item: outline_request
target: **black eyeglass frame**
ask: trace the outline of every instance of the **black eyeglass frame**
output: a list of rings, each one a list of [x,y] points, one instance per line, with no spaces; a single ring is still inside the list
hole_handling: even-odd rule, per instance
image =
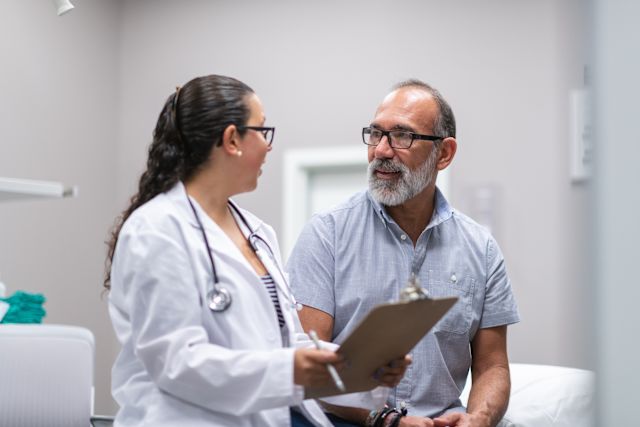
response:
[[[445,139],[446,137],[437,136],[431,135],[419,134],[409,131],[399,129],[393,130],[388,131],[377,128],[367,127],[362,128],[362,139],[364,144],[370,146],[377,146],[382,141],[382,137],[386,136],[388,143],[392,148],[399,149],[409,149],[412,145],[415,140],[429,140],[434,142]],[[394,145],[390,134],[399,132],[411,135],[411,141],[407,147],[399,147]],[[381,133],[380,141],[376,144],[372,144],[367,142],[366,141],[365,135],[369,134],[370,136],[372,130],[375,130]]]
[[[275,131],[275,127],[270,127],[248,126],[237,126],[237,129],[241,131],[244,130],[253,130],[258,131],[262,133],[264,138],[267,142],[269,146],[271,146],[273,142]],[[269,134],[271,136],[268,138]]]

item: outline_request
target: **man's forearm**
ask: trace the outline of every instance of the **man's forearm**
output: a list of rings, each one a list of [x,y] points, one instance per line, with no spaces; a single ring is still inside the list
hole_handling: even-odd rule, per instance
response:
[[[508,365],[506,366],[497,365],[488,369],[474,379],[470,393],[467,409],[468,413],[474,415],[474,418],[482,419],[487,427],[495,427],[505,414],[509,402],[510,386],[510,377]]]

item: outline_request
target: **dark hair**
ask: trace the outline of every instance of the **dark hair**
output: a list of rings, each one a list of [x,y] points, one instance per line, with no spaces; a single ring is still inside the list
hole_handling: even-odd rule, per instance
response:
[[[451,108],[439,91],[428,84],[416,79],[409,79],[396,84],[393,88],[393,90],[409,87],[414,87],[425,90],[427,92],[432,95],[439,107],[439,113],[433,125],[434,133],[439,136],[448,137],[456,137],[456,127],[455,118]]]
[[[104,283],[106,289],[110,289],[111,275],[111,266],[119,233],[123,224],[136,209],[157,195],[171,189],[179,180],[186,181],[205,165],[213,147],[221,145],[223,132],[230,125],[243,126],[248,121],[250,113],[246,97],[254,92],[250,87],[235,78],[216,75],[210,75],[193,79],[169,96],[159,116],[148,153],[147,168],[139,180],[138,192],[130,199],[130,204],[116,220],[110,234]]]

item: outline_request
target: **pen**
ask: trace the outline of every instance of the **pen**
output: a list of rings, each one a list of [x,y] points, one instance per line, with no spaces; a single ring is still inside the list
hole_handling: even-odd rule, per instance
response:
[[[342,392],[346,392],[346,388],[333,365],[327,362],[326,366],[337,388]],[[309,330],[309,334],[315,345],[316,349],[322,349],[320,342],[316,333],[314,330]]]

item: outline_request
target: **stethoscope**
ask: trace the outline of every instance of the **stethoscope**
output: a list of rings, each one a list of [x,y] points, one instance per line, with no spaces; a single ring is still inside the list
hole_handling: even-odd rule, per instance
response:
[[[187,199],[195,217],[202,235],[203,239],[210,262],[213,280],[213,286],[207,295],[207,301],[209,309],[213,312],[222,312],[228,309],[232,302],[232,297],[230,292],[220,284],[215,265],[206,234],[199,216],[190,198],[187,193]],[[286,287],[284,294],[291,304],[291,308],[299,311],[302,309],[302,305],[296,301],[286,278],[282,270],[276,261],[274,252],[268,243],[252,229],[247,220],[236,205],[232,202],[228,200],[228,205],[232,208],[249,232],[247,239],[251,248],[262,261],[262,251],[258,246],[263,246],[270,257],[273,265],[275,265],[282,281]]]

